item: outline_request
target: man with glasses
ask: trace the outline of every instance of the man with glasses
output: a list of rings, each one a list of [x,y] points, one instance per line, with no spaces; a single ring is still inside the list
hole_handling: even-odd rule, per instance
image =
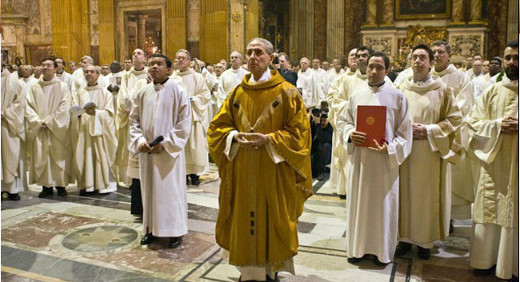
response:
[[[69,130],[69,121],[70,117],[69,110],[71,103],[71,95],[68,86],[59,80],[55,75],[57,64],[54,58],[46,58],[41,62],[42,76],[38,82],[33,84],[28,87],[26,96],[27,102],[25,117],[27,126],[26,133],[27,147],[31,161],[29,171],[29,184],[34,183],[43,187],[39,197],[45,198],[53,195],[53,186],[57,189],[58,196],[67,196],[65,188],[70,182],[69,170],[71,153],[71,148]]]
[[[235,87],[241,83],[243,78],[248,71],[242,68],[242,54],[236,51],[232,51],[230,55],[231,68],[228,69],[223,72],[219,79],[222,86],[226,95],[233,91]]]
[[[255,38],[247,46],[248,69],[252,72],[245,76],[244,80],[226,100],[221,109],[210,125],[208,136],[211,156],[218,166],[221,179],[219,199],[220,206],[216,229],[217,243],[229,252],[229,263],[238,266],[241,275],[240,280],[272,281],[277,279],[277,271],[287,271],[294,274],[293,257],[297,254],[298,244],[297,225],[298,217],[302,214],[304,201],[312,194],[312,177],[310,162],[311,132],[306,110],[300,93],[275,70],[270,70],[269,66],[273,59],[273,45],[265,39]]]
[[[191,62],[191,55],[186,49],[180,49],[176,54],[176,58],[178,62],[178,69],[173,75],[180,76],[184,87],[185,87],[191,102],[192,118],[190,137],[185,149],[186,159],[186,165],[187,183],[191,178],[191,184],[197,187],[200,183],[200,175],[209,171],[208,147],[207,140],[207,132],[210,120],[211,94],[202,75],[189,67]]]
[[[413,140],[411,153],[400,167],[399,243],[395,252],[395,256],[401,256],[407,253],[411,248],[412,244],[418,246],[418,257],[422,259],[428,259],[431,254],[430,250],[434,245],[434,241],[446,238],[449,232],[450,212],[451,183],[446,179],[450,169],[447,162],[456,163],[460,157],[461,149],[455,134],[462,121],[462,117],[451,90],[440,78],[429,75],[434,57],[432,50],[427,45],[416,45],[412,51],[412,63],[413,75],[405,79],[399,88],[405,95],[408,101],[412,123]]]

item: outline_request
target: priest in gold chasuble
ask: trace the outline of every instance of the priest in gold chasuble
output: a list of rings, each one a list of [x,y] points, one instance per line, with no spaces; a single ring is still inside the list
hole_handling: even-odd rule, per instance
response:
[[[268,68],[273,58],[273,48],[271,43],[265,39],[254,38],[247,47],[248,67],[251,73],[246,75],[240,85],[228,96],[220,110],[211,123],[208,132],[208,138],[211,157],[218,166],[221,182],[219,198],[219,213],[216,226],[216,238],[219,245],[229,252],[229,263],[237,266],[241,273],[241,280],[258,280],[275,279],[277,271],[287,271],[295,274],[292,259],[297,253],[298,244],[297,227],[298,217],[302,214],[304,201],[312,195],[312,182],[310,156],[311,138],[310,126],[303,101],[297,89],[289,83],[276,71]]]

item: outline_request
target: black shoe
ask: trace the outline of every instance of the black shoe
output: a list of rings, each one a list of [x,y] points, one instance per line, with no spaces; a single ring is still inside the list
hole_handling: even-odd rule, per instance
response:
[[[190,175],[191,179],[191,183],[193,186],[197,186],[198,187],[200,183],[199,176],[195,174],[192,174]]]
[[[66,187],[56,187],[57,191],[57,195],[60,196],[64,197],[65,195],[66,197],[68,193],[67,192],[65,188]]]
[[[395,256],[398,257],[405,255],[407,252],[411,250],[411,244],[403,242],[399,242],[399,243],[397,247],[395,252]]]
[[[513,275],[511,279],[509,280],[512,282],[518,282],[519,281],[519,277],[514,275]]]
[[[151,243],[155,238],[152,233],[148,233],[144,235],[140,242],[140,245],[147,245]]]
[[[384,263],[380,261],[379,260],[377,256],[373,255],[372,257],[373,261],[373,263],[377,266],[383,267],[387,265],[389,263]]]
[[[347,258],[347,261],[352,264],[357,264],[361,262],[362,260],[362,258],[350,257],[352,258]]]
[[[276,282],[280,281],[278,277],[278,272],[275,272],[275,278],[272,278],[268,275],[266,275],[266,281],[272,282],[270,281]]]
[[[450,220],[449,234],[455,233],[454,232],[454,227],[453,220]]]
[[[346,195],[339,195],[339,198],[343,200],[345,200],[346,199]]]
[[[182,237],[171,237],[169,241],[169,245],[168,243],[169,248],[175,249],[176,248],[180,246],[182,242]]]
[[[418,246],[418,257],[424,260],[430,259],[431,253],[430,249],[426,248],[423,248]]]
[[[493,274],[495,271],[496,265],[488,269],[473,269],[473,271],[474,275],[479,276],[485,276]]]
[[[12,201],[19,201],[20,199],[20,197],[18,193],[8,193],[8,199]]]
[[[52,187],[48,188],[50,187],[43,187],[42,190],[43,191],[39,193],[38,197],[41,198],[45,198],[51,196],[53,196],[54,192],[53,193],[53,189]]]
[[[317,179],[320,181],[322,181],[326,178],[325,177],[323,174],[319,174],[321,175],[318,175]]]

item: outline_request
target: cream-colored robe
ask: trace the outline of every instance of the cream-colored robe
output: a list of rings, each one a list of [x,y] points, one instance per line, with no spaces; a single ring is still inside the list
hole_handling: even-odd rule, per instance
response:
[[[135,97],[135,93],[147,84],[146,78],[148,73],[148,69],[146,66],[143,70],[137,71],[133,67],[122,77],[122,81],[117,101],[117,126],[118,147],[116,157],[116,165],[118,165],[119,170],[118,181],[128,184],[132,181],[129,179],[139,179],[139,166],[138,159],[129,157],[128,148],[129,115],[132,108],[133,100]]]
[[[518,277],[518,134],[501,134],[501,121],[507,117],[519,118],[518,109],[518,80],[512,81],[505,75],[501,82],[496,83],[485,91],[470,113],[468,120],[470,127],[475,132],[470,143],[470,148],[480,163],[480,172],[473,213],[474,227],[474,236],[471,244],[470,255],[470,266],[474,268],[483,269],[491,268],[496,263],[496,275],[502,279],[510,279],[513,272]]]
[[[399,199],[399,167],[410,153],[412,148],[412,133],[411,120],[406,97],[391,85],[386,83],[379,87],[364,87],[354,92],[347,105],[338,117],[338,133],[342,144],[348,152],[347,171],[347,222],[346,237],[347,245],[346,249],[348,257],[362,258],[366,254],[373,254],[377,256],[379,261],[385,263],[390,263],[393,259],[398,237]],[[356,146],[350,139],[351,133],[356,129],[357,109],[358,105],[379,105],[386,106],[386,117],[385,138],[388,142],[386,152],[375,152],[368,148]]]
[[[460,137],[462,147],[461,158],[457,165],[451,166],[451,178],[447,181],[451,181],[452,196],[451,203],[454,208],[459,210],[455,213],[460,215],[458,218],[454,216],[451,218],[461,219],[467,219],[471,217],[469,205],[473,202],[474,196],[474,186],[472,166],[472,159],[466,154],[469,144],[469,130],[466,124],[464,123],[459,127],[457,133]],[[464,121],[465,121],[469,112],[474,104],[473,88],[468,77],[460,71],[451,63],[446,69],[437,73],[433,67],[430,73],[433,75],[439,76],[441,80],[451,88],[457,104],[461,112]]]
[[[413,140],[412,151],[400,168],[400,194],[399,241],[411,243],[426,248],[432,248],[435,240],[444,239],[448,234],[449,229],[451,188],[447,177],[450,172],[446,162],[458,162],[460,149],[455,133],[461,122],[462,117],[450,88],[437,77],[429,77],[425,82],[414,82],[412,77],[408,77],[399,88],[408,99],[412,122],[424,124],[427,129],[427,140]]]
[[[184,72],[176,71],[175,74],[181,77],[185,88],[191,101],[192,119],[190,137],[185,149],[186,161],[186,173],[199,175],[208,171],[209,167],[207,134],[210,118],[211,95],[205,83],[203,76],[191,69]]]
[[[400,72],[397,76],[393,83],[397,87],[401,84],[409,77],[413,75],[413,69],[410,67],[409,67]]]
[[[68,86],[56,77],[49,81],[44,81],[42,76],[36,84],[32,84],[27,90],[26,99],[27,104],[26,109],[25,116],[27,128],[26,131],[27,149],[31,160],[29,171],[29,183],[48,187],[59,186],[64,187],[69,184],[71,179],[70,175],[71,147],[69,129],[70,116],[69,111],[71,104],[71,95]],[[47,128],[42,128],[43,121],[47,124]]]
[[[171,78],[165,83],[161,85],[148,84],[136,94],[135,104],[130,115],[130,151],[139,158],[141,189],[143,200],[143,222],[144,232],[151,232],[154,236],[163,237],[175,237],[185,235],[188,231],[188,210],[186,190],[186,171],[184,150],[190,134],[192,120],[189,97],[183,88]],[[139,153],[138,148],[145,142],[149,142],[162,135],[164,139],[161,143],[165,150],[158,154]]]
[[[73,77],[68,72],[64,71],[60,74],[56,73],[56,75],[62,82],[66,83],[69,87],[69,89],[72,89],[73,81]]]
[[[74,155],[73,160],[73,166],[77,183],[78,189],[84,189],[89,192],[96,190],[100,193],[116,192],[117,188],[117,184],[115,180],[114,165],[117,147],[117,139],[115,133],[113,99],[112,94],[106,89],[96,84],[96,86],[88,86],[73,94],[74,104],[81,106],[89,102],[94,102],[97,106],[95,116],[84,113],[81,117],[71,116],[71,131],[73,150]]]
[[[23,90],[24,86],[23,83],[11,75],[7,69],[3,69],[1,76],[1,147],[1,185],[2,191],[6,191],[10,193],[18,193],[24,190],[26,184],[26,180],[24,166],[25,153],[24,146],[25,134],[24,117],[26,104]]]
[[[243,79],[244,76],[249,72],[240,66],[237,70],[230,68],[224,71],[221,75],[219,79],[221,85],[222,85],[224,92],[226,96],[235,89],[235,87],[241,83]]]

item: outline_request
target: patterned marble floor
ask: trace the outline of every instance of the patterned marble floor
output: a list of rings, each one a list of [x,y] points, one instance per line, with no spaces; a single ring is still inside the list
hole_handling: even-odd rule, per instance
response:
[[[37,198],[40,187],[31,186],[29,190],[21,194],[22,200],[18,202],[2,201],[1,224],[1,280],[6,281],[238,281],[239,272],[221,257],[221,250],[215,242],[214,233],[215,222],[218,212],[218,188],[219,182],[214,166],[211,173],[203,177],[200,187],[188,189],[189,215],[189,231],[179,249],[171,250],[166,247],[167,241],[160,240],[148,246],[139,246],[139,240],[143,234],[141,223],[129,213],[130,203],[129,189],[125,188],[109,195],[79,196],[75,187],[69,187],[67,197],[44,199]],[[375,266],[370,260],[356,265],[348,264],[345,254],[345,202],[336,196],[326,181],[315,181],[315,195],[308,200],[298,226],[300,245],[298,254],[294,259],[296,276],[284,273],[279,276],[284,281],[496,281],[493,276],[475,277],[469,267],[468,256],[470,221],[455,221],[456,232],[444,241],[437,243],[431,259],[424,261],[417,259],[414,253],[399,259],[384,267]]]

